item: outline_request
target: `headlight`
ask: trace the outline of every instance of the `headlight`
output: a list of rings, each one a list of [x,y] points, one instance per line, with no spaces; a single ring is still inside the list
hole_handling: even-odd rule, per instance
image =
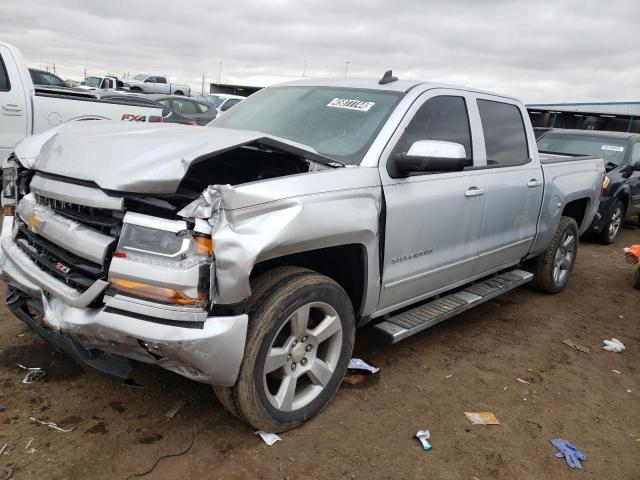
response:
[[[210,237],[186,229],[186,222],[166,220],[128,212],[125,221],[110,270],[110,278],[111,288],[120,293],[136,297],[174,305],[204,307],[207,301],[210,282],[213,251],[213,244]],[[161,228],[155,228],[150,225],[155,225]]]

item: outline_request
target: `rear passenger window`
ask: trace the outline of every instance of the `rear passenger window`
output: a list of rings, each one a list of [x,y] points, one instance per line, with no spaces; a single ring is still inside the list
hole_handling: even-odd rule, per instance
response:
[[[526,134],[520,110],[516,105],[481,99],[477,101],[483,129],[488,165],[518,165],[527,163],[529,160]]]
[[[436,96],[428,100],[419,108],[394,149],[394,153],[402,153],[407,152],[413,143],[420,140],[434,140],[454,142],[464,146],[468,165],[472,166],[472,146],[468,115],[464,98],[456,96]]]
[[[10,89],[10,84],[7,71],[5,67],[4,62],[1,56],[0,57],[0,91],[9,91]]]

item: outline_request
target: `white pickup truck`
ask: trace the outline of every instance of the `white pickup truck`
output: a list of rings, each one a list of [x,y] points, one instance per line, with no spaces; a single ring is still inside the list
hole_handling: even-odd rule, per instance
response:
[[[4,161],[17,143],[25,137],[39,133],[66,122],[74,120],[85,120],[106,119],[139,122],[162,122],[162,110],[141,102],[138,106],[135,101],[123,102],[112,100],[100,100],[96,94],[57,87],[34,86],[28,70],[18,49],[6,43],[0,42],[0,161]]]
[[[125,83],[125,87],[128,87],[130,91],[139,93],[160,94],[169,94],[189,96],[190,94],[190,88],[188,85],[180,84],[173,84],[168,81],[168,77],[165,75],[153,74],[137,74]]]

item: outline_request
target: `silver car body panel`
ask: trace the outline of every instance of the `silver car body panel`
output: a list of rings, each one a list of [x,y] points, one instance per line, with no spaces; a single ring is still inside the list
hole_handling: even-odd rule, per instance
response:
[[[89,207],[119,210],[123,210],[123,198],[106,195],[102,190],[48,178],[35,174],[30,184],[31,193],[56,200]]]

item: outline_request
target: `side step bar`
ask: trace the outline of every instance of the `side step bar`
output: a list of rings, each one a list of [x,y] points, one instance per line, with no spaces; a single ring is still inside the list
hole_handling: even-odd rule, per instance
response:
[[[377,324],[373,327],[376,334],[384,342],[390,344],[396,343],[429,327],[487,301],[501,294],[518,287],[532,280],[533,274],[518,269],[496,275],[478,283],[473,284],[457,292],[440,298],[403,312]]]

